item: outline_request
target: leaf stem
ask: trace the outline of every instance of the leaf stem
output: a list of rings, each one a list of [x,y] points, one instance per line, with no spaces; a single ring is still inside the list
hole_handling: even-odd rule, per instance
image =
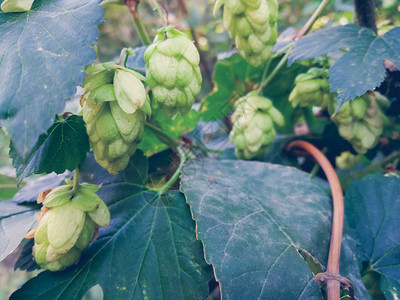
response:
[[[329,0],[323,0],[315,11],[310,18],[302,28],[295,36],[293,39],[295,41],[299,40],[299,39],[307,33],[311,28],[314,23],[321,13],[329,3]]]
[[[399,158],[400,158],[400,151],[396,151],[381,160],[372,163],[367,167],[359,171],[353,172],[351,173],[351,177],[354,178],[360,178],[371,173],[378,172],[382,172],[382,168],[387,164]]]
[[[336,173],[329,161],[323,153],[310,143],[303,141],[293,141],[286,147],[289,151],[294,148],[300,148],[305,150],[311,154],[320,165],[328,180],[331,189],[333,202],[333,216],[331,240],[330,245],[327,268],[326,272],[317,274],[315,280],[320,283],[326,283],[327,289],[328,300],[340,300],[340,290],[341,284],[345,284],[348,288],[352,290],[352,286],[350,281],[340,276],[339,271],[340,254],[342,238],[344,213],[344,208],[343,195],[340,183]]]
[[[155,191],[159,192],[157,193],[160,195],[164,193],[171,188],[178,178],[179,178],[182,168],[188,157],[187,156],[185,150],[184,150],[182,145],[181,144],[178,148],[177,146],[177,151],[180,158],[180,162],[178,167],[172,176],[167,182],[165,185]]]
[[[79,168],[76,168],[74,171],[74,175],[73,190],[75,191],[79,189]]]
[[[294,47],[292,47],[288,49],[288,50],[282,58],[278,64],[274,69],[269,75],[266,79],[262,80],[258,89],[259,89],[259,91],[263,90],[272,80],[284,65],[286,62],[293,48]],[[264,73],[266,73],[265,71]],[[264,74],[263,75],[264,77]]]
[[[147,45],[151,44],[151,41],[147,32],[142,22],[139,17],[133,17],[134,24],[140,38],[143,44],[143,45]]]
[[[158,1],[159,0],[152,0],[155,6],[154,11],[156,11],[158,12],[161,19],[164,27],[167,27],[168,24],[167,19],[167,15],[165,14],[163,9]]]

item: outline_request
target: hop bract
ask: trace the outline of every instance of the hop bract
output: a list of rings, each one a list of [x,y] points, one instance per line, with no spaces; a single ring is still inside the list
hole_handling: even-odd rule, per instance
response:
[[[25,12],[30,10],[33,4],[34,0],[4,0],[1,5],[1,9],[4,13],[13,12]]]
[[[83,106],[83,118],[87,126],[87,131],[93,150],[96,161],[103,167],[108,170],[111,174],[115,174],[125,169],[129,162],[130,158],[135,152],[138,144],[141,140],[143,136],[146,115],[151,113],[150,105],[148,96],[138,74],[132,71],[121,68],[115,69],[106,69],[89,76],[85,81],[84,85],[86,90],[82,97],[81,102]]]
[[[251,64],[258,66],[267,61],[272,56],[272,50],[277,38],[277,29],[278,7],[277,0],[220,0],[215,3],[214,12],[218,10],[221,5],[224,5],[223,18],[225,27],[227,28],[241,55]]]
[[[148,47],[144,55],[144,59],[146,64],[146,73],[147,83],[152,90],[153,98],[166,115],[173,117],[178,113],[185,114],[189,112],[201,88],[202,78],[199,66],[200,59],[198,51],[191,40],[183,33],[169,26],[157,31],[153,44]]]
[[[36,263],[43,269],[47,269],[51,271],[58,271],[63,270],[68,267],[77,262],[82,252],[89,244],[95,235],[96,231],[99,227],[108,227],[110,220],[110,214],[106,205],[99,197],[96,193],[100,186],[85,183],[80,185],[76,190],[72,190],[72,184],[63,185],[52,190],[45,195],[41,194],[38,199],[38,202],[43,202],[43,207],[38,219],[39,223],[38,226],[28,233],[27,238],[34,237],[34,243],[33,252]]]
[[[261,158],[267,154],[271,143],[274,139],[276,135],[275,124],[282,127],[284,124],[284,119],[282,115],[273,105],[271,100],[267,98],[259,96],[256,92],[252,92],[237,101],[237,107],[231,118],[233,124],[233,128],[230,134],[230,138],[231,142],[235,142],[235,153],[238,158],[243,159]]]
[[[365,94],[343,104],[339,111],[332,118],[336,125],[341,136],[352,144],[353,147],[358,153],[363,154],[377,145],[379,141],[379,138],[383,130],[384,123],[387,121],[387,118],[382,112],[376,101],[375,97],[369,94]],[[328,108],[332,115],[336,108],[336,101],[330,104]]]
[[[333,93],[330,92],[330,85],[328,82],[328,70],[324,69],[316,68],[310,68],[307,73],[300,74],[296,77],[295,82],[295,86],[289,96],[289,100],[292,104],[293,107],[299,106],[303,107],[311,105],[323,107],[327,107],[330,102],[334,101],[335,98]]]

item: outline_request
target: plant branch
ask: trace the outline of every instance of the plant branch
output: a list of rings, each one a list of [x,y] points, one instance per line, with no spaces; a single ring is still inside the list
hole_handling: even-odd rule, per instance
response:
[[[318,163],[319,163],[327,178],[331,189],[333,201],[333,214],[332,231],[327,268],[327,272],[318,274],[314,279],[327,284],[327,290],[328,300],[340,300],[340,290],[341,284],[351,285],[347,279],[340,277],[339,270],[340,254],[343,228],[344,210],[343,194],[339,180],[332,165],[323,153],[310,143],[303,141],[293,141],[286,147],[289,151],[294,148],[300,148],[305,150],[313,156]]]
[[[259,88],[260,91],[264,89],[272,80],[284,65],[286,62],[293,48],[289,48],[285,55],[282,58],[278,64],[265,80],[261,81]],[[264,78],[264,73],[263,75]],[[267,72],[263,72],[265,73]]]
[[[294,36],[293,40],[296,41],[298,40],[308,32],[311,28],[314,23],[321,13],[329,3],[329,0],[323,0],[310,18],[298,33]],[[362,1],[364,0],[360,0]]]
[[[131,14],[133,18],[135,28],[141,40],[144,45],[148,45],[152,42],[151,41],[143,24],[138,14],[138,10],[139,0],[124,0],[125,5],[128,7]]]
[[[77,167],[74,171],[74,175],[73,190],[76,190],[74,191],[78,190],[79,186],[79,170]]]
[[[372,29],[376,34],[377,32],[376,22],[375,7],[374,0],[354,0],[357,23],[361,26],[366,27]]]
[[[371,173],[378,172],[382,172],[383,167],[387,164],[399,158],[400,158],[400,151],[396,151],[381,160],[372,163],[367,167],[359,171],[353,172],[351,173],[351,177],[354,178],[360,178]]]
[[[163,25],[165,28],[168,24],[168,17],[167,13],[164,13],[164,9],[163,8],[158,1],[159,0],[152,0],[155,6],[154,10],[158,12],[161,19],[162,19]]]
[[[187,159],[188,158],[184,149],[182,145],[181,145],[177,147],[177,151],[180,158],[180,162],[178,167],[172,176],[167,182],[164,186],[159,189],[156,190],[158,193],[160,195],[164,193],[170,189],[179,177],[183,166]]]

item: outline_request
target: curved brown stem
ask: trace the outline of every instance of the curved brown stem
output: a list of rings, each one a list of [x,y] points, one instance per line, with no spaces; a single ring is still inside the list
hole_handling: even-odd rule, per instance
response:
[[[340,183],[335,171],[329,161],[323,153],[310,143],[303,141],[293,141],[286,147],[289,151],[294,148],[300,148],[305,150],[314,157],[317,162],[319,163],[327,178],[331,189],[333,201],[333,215],[332,230],[328,260],[327,269],[323,278],[320,277],[320,281],[326,283],[327,287],[328,300],[340,300],[340,290],[341,282],[339,272],[340,253],[343,229],[344,209],[343,195]]]

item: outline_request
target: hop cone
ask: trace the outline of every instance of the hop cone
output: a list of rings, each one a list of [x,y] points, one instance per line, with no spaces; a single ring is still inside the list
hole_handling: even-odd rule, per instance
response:
[[[250,63],[256,66],[259,66],[270,58],[272,54],[272,50],[277,38],[277,29],[278,7],[277,0],[220,0],[215,3],[214,12],[218,10],[221,5],[224,5],[223,18],[225,26],[228,30],[232,39],[234,39],[237,47],[241,55]]]
[[[267,154],[270,145],[276,135],[275,127],[274,123],[280,126],[284,126],[284,120],[281,114],[273,105],[271,101],[267,98],[259,96],[254,92],[252,92],[237,101],[237,107],[231,118],[233,124],[233,128],[230,134],[230,141],[236,143],[235,150],[236,156],[241,159],[250,159],[263,157]]]
[[[307,73],[300,74],[296,77],[295,82],[295,86],[289,96],[289,100],[292,104],[293,107],[302,106],[302,107],[311,105],[323,107],[327,107],[330,102],[334,101],[334,93],[330,93],[330,86],[328,82],[328,70],[324,69],[314,68],[310,68]]]
[[[341,169],[345,170],[353,168],[360,160],[361,159],[360,155],[354,155],[349,151],[345,151],[335,158],[336,166]]]
[[[93,150],[96,161],[113,175],[125,169],[129,162],[130,157],[135,153],[138,144],[141,140],[143,136],[146,113],[150,113],[150,107],[149,100],[144,87],[140,80],[132,73],[122,69],[115,70],[105,70],[88,77],[85,83],[86,91],[82,97],[83,107],[83,118],[87,126],[87,131]]]
[[[34,243],[33,252],[35,260],[42,269],[47,269],[51,271],[61,271],[77,262],[82,252],[89,244],[92,240],[99,227],[108,227],[110,220],[110,214],[106,205],[96,194],[99,186],[83,183],[75,190],[72,189],[72,185],[69,181],[69,184],[61,186],[41,194],[38,199],[38,203],[43,202],[43,208],[38,218],[39,222],[38,226],[31,231],[26,237],[29,238],[34,237]]]
[[[144,59],[146,64],[146,71],[147,83],[152,90],[153,98],[166,115],[173,117],[179,112],[183,115],[189,112],[201,88],[202,79],[199,67],[199,54],[192,41],[188,39],[186,35],[170,26],[168,27],[159,29],[152,45],[148,47],[144,55]]]
[[[332,117],[338,129],[340,135],[351,143],[353,147],[358,153],[363,154],[377,145],[380,136],[383,130],[383,126],[386,121],[386,118],[378,106],[374,96],[367,94],[345,103],[341,108],[337,114]],[[336,102],[333,102],[329,105],[328,109],[331,114],[336,110]]]

